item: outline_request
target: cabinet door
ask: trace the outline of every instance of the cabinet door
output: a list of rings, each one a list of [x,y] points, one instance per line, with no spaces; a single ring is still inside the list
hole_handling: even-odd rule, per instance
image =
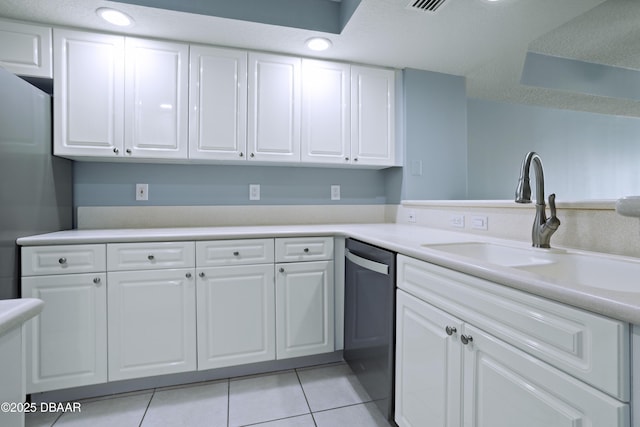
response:
[[[190,92],[189,127],[189,159],[210,159],[235,160],[246,159],[247,73],[247,53],[243,51],[199,46],[190,46],[190,71],[189,88]]]
[[[301,157],[302,161],[307,162],[349,164],[351,160],[350,139],[350,65],[316,60],[302,59],[302,104]]]
[[[51,28],[9,21],[0,21],[0,65],[4,67],[11,72],[18,75],[48,78],[52,78]]]
[[[462,330],[462,321],[402,291],[397,290],[396,332],[395,420],[399,427],[420,427],[424,426],[443,427],[461,426],[461,384],[462,356],[459,334]]]
[[[249,160],[288,162],[300,162],[300,74],[301,62],[299,58],[257,53],[249,53],[249,74],[248,137]]]
[[[464,335],[472,337],[472,341],[464,347],[464,427],[510,427],[514,425],[521,427],[605,426],[610,427],[628,427],[630,423],[629,405],[615,399],[525,353],[474,327],[467,324],[464,330]]]
[[[198,370],[209,369],[275,359],[275,301],[273,264],[263,265],[233,266],[198,269],[197,287],[198,345]]]
[[[26,329],[26,363],[27,393],[33,393],[106,382],[107,378],[107,326],[106,275],[102,273],[28,277],[22,277],[22,296],[38,298],[44,301],[44,308],[40,315],[29,322]]]
[[[152,270],[108,273],[108,333],[109,381],[196,370],[196,354],[195,281],[192,269]]]
[[[318,261],[314,262],[283,264],[277,264],[276,289],[276,319],[277,359],[282,359],[334,351],[334,304],[333,261]]]
[[[189,46],[184,44],[132,38],[127,38],[125,44],[126,53],[125,60],[125,155],[132,157],[186,159],[188,151],[188,60]]]
[[[55,29],[54,34],[54,119],[54,154],[64,156],[102,156],[113,157],[122,155],[124,136],[124,37],[118,36]]]
[[[393,166],[395,162],[395,73],[391,70],[359,66],[351,66],[351,155],[355,164],[388,166]]]

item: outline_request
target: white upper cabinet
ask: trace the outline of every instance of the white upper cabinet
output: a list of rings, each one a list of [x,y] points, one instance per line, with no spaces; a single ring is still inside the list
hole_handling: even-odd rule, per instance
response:
[[[394,166],[396,146],[395,141],[395,74],[393,70],[361,66],[351,66],[351,137],[352,145],[351,156],[354,163],[359,164],[386,166]]]
[[[147,40],[134,38],[125,38],[125,155],[148,158],[170,158],[174,159],[187,158],[188,116],[188,68],[189,46],[185,44]]]
[[[243,51],[202,46],[190,46],[190,74],[189,83],[190,99],[189,122],[189,157],[193,159],[236,160],[246,159],[247,89],[247,52]]]
[[[118,156],[122,150],[124,138],[124,38],[119,36],[54,29],[54,93],[54,154],[64,156]]]
[[[51,28],[36,25],[7,21],[0,21],[0,65],[10,71],[19,75],[48,78],[52,78]]]
[[[348,164],[352,162],[351,156],[350,127],[350,65],[341,63],[302,59],[302,112],[301,157],[303,162],[327,163],[332,164]]]
[[[122,157],[187,159],[188,113],[188,45],[101,34],[55,29],[54,34],[54,93],[54,154],[69,157]]]
[[[248,150],[249,160],[284,162],[300,162],[300,107],[301,101],[300,80],[301,58],[257,53],[249,53],[249,75],[248,88],[249,92],[248,113]]]

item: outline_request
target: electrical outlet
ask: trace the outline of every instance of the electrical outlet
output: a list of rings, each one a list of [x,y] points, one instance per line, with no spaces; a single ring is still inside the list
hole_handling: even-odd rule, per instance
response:
[[[341,198],[341,193],[340,195],[341,188],[340,190],[340,185],[331,185],[331,200],[340,200]]]
[[[457,215],[452,215],[450,218],[450,224],[452,227],[459,228],[464,228],[465,226],[465,216],[460,214],[455,214]]]
[[[479,215],[476,215],[472,216],[472,222],[471,227],[472,229],[481,230],[488,230],[488,218],[487,216]]]
[[[250,184],[249,187],[249,200],[260,200],[260,185],[258,184]]]
[[[136,184],[136,201],[147,201],[148,199],[148,184]]]

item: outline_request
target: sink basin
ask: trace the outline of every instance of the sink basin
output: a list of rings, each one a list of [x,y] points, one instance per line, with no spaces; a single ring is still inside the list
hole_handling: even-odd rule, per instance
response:
[[[640,292],[640,261],[610,258],[601,256],[576,253],[569,251],[554,249],[524,248],[514,247],[488,242],[462,242],[443,244],[425,244],[423,247],[440,251],[478,261],[505,267],[509,267],[537,274],[551,280],[563,282],[576,286],[583,286],[607,290],[629,292]]]
[[[462,243],[438,244],[431,244],[423,245],[423,247],[473,259],[477,261],[485,262],[501,266],[512,267],[538,265],[542,265],[554,262],[550,257],[552,254],[543,249],[526,248],[519,248],[486,242],[460,242]]]
[[[577,285],[616,291],[631,292],[640,292],[640,283],[638,279],[640,275],[640,262],[604,258],[579,254],[565,253],[563,254],[553,254],[553,262],[542,265],[517,266],[518,269],[538,274],[550,278],[568,282]]]

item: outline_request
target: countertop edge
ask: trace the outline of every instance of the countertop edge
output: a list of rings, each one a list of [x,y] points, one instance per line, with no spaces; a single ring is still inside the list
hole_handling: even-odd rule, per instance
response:
[[[35,298],[19,298],[21,299],[0,300],[0,336],[20,326],[25,322],[39,314],[43,310],[44,304],[42,300]]]

